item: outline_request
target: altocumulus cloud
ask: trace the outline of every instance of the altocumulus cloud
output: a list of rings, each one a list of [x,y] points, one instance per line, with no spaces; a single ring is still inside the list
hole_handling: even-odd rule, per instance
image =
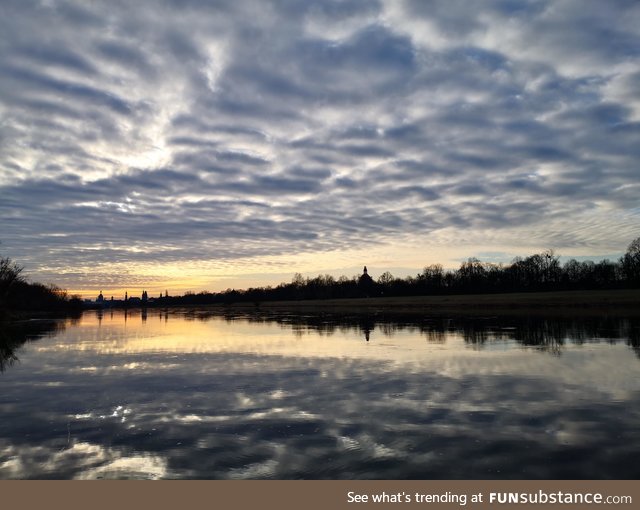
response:
[[[638,232],[640,101],[640,3],[622,0],[511,1],[507,0],[463,1],[238,1],[87,2],[6,0],[0,9],[0,237],[4,248],[38,274],[51,274],[70,265],[79,269],[68,282],[73,285],[92,264],[190,260],[228,261],[383,246],[411,236],[418,243],[463,246],[470,255],[474,245],[493,242],[504,247],[555,247],[569,251],[583,248],[602,253],[621,251]]]

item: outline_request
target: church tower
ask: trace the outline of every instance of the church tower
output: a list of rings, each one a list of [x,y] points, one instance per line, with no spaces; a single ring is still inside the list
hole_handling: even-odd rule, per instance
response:
[[[358,281],[359,286],[364,289],[367,293],[374,284],[373,280],[369,274],[366,266],[364,266],[363,273],[360,277]]]

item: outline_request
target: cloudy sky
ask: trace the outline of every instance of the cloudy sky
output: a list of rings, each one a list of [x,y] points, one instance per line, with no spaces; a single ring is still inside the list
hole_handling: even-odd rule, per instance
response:
[[[640,230],[640,3],[635,0],[463,0],[177,1],[0,1],[0,251],[24,265],[31,279],[55,283],[83,294],[149,291],[221,290],[290,280],[294,272],[353,275],[367,263],[374,277],[386,270],[402,276],[436,261],[453,268],[469,256],[504,262],[551,247],[564,256],[618,257]]]

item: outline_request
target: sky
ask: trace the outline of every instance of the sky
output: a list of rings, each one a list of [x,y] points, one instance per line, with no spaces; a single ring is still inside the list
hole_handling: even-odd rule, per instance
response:
[[[374,278],[388,270],[398,276],[414,274],[433,262],[453,269],[470,256],[497,263],[551,248],[564,257],[619,257],[640,231],[640,3],[635,0],[440,0],[362,0],[112,1],[0,0],[0,253],[19,262],[31,280],[53,283],[84,296],[153,293],[245,288],[290,281],[294,274],[357,274],[366,263]]]

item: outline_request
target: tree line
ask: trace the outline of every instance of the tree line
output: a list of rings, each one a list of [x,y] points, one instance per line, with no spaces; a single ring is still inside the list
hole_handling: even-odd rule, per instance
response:
[[[67,291],[52,284],[47,285],[40,283],[29,282],[24,276],[22,267],[7,257],[0,257],[0,319],[14,310],[37,311],[78,310],[82,308],[82,300],[77,296],[70,296]]]
[[[366,272],[360,276],[335,278],[330,275],[320,275],[314,278],[305,278],[297,272],[292,281],[274,286],[251,288],[244,290],[228,289],[222,292],[188,292],[182,296],[164,296],[150,301],[146,306],[157,305],[163,306],[222,303],[325,299],[486,293],[529,292],[563,290],[584,290],[640,288],[640,237],[632,241],[624,255],[617,261],[603,260],[598,262],[570,260],[562,265],[558,256],[551,250],[525,257],[517,257],[509,264],[494,264],[470,258],[462,263],[458,269],[445,270],[441,264],[428,265],[417,275],[399,279],[387,271],[374,281]],[[23,268],[7,257],[0,257],[0,314],[10,310],[49,310],[78,309],[83,306],[81,299],[56,286],[29,282],[22,275]]]
[[[330,275],[322,275],[312,278],[297,273],[291,282],[270,286],[240,290],[230,289],[217,293],[207,292],[187,293],[183,296],[165,297],[155,300],[159,304],[204,304],[296,300],[353,298],[366,297],[437,295],[479,293],[492,293],[639,288],[640,284],[640,236],[630,244],[625,254],[619,260],[583,261],[572,259],[563,264],[552,249],[526,257],[517,257],[509,264],[494,264],[471,258],[462,263],[458,269],[445,270],[441,264],[431,264],[416,275],[398,279],[386,271],[376,281],[366,275],[350,277],[342,276],[337,279]]]

